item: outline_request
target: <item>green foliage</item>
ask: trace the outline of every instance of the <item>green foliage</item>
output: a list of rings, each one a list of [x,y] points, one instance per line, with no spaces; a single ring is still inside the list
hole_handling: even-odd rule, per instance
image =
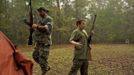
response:
[[[92,24],[92,20],[93,16],[91,16],[95,13],[97,13],[96,29],[95,31],[94,42],[103,43],[125,43],[123,42],[127,39],[129,39],[131,43],[134,43],[134,38],[133,40],[134,34],[134,21],[133,23],[134,15],[134,1],[132,0],[32,0],[33,8],[33,12],[35,12],[35,10],[41,6],[43,6],[49,9],[50,11],[49,15],[53,17],[54,25],[53,34],[52,39],[53,37],[53,43],[56,44],[68,43],[68,40],[72,31],[76,28],[75,23],[76,20],[80,18],[88,19],[87,20],[87,25],[88,23],[87,31],[89,32]],[[25,4],[30,0],[20,0],[22,1],[15,0],[11,0],[11,2],[7,0],[1,0],[0,5],[0,30],[7,34],[10,39],[11,39],[17,44],[23,44],[27,42],[28,34],[28,28],[23,22],[23,18],[28,18],[28,14],[29,10],[27,5]]]

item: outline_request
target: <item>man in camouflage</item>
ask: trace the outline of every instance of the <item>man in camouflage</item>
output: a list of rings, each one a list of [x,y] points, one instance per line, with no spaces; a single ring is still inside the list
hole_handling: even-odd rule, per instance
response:
[[[85,20],[78,20],[76,23],[77,27],[78,28],[74,30],[72,34],[70,39],[70,43],[74,45],[75,47],[74,53],[73,66],[72,66],[70,71],[68,75],[77,75],[77,72],[80,68],[80,74],[83,75],[88,75],[88,69],[89,55],[89,50],[88,37],[89,37],[87,33],[84,28],[85,28]],[[91,33],[93,34],[93,30]]]
[[[34,33],[34,37],[33,37],[35,42],[35,46],[33,54],[33,58],[40,66],[42,71],[42,75],[46,75],[46,73],[49,69],[50,71],[50,66],[49,68],[47,60],[49,55],[49,50],[50,46],[52,43],[51,37],[52,29],[52,19],[49,15],[48,17],[48,13],[49,11],[43,7],[39,7],[41,8],[37,9],[38,13],[39,13],[40,19],[38,22],[38,24],[33,24],[32,28],[35,30]]]

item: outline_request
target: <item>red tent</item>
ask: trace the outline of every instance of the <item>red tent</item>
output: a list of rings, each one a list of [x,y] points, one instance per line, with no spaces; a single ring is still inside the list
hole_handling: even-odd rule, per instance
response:
[[[32,75],[32,68],[33,64],[31,60],[27,59],[24,55],[19,52],[19,50],[17,50],[11,41],[1,32],[0,33],[0,75]]]

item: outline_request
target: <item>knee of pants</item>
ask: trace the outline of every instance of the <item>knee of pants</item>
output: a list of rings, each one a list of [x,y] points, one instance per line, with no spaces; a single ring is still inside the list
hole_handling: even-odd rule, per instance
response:
[[[49,52],[47,51],[40,51],[40,59],[43,60],[47,60],[49,55]]]
[[[47,61],[48,57],[48,53],[47,52],[43,52],[43,54],[42,52],[39,58],[39,62],[41,67],[47,67],[48,63]]]
[[[32,55],[33,59],[38,63],[39,63],[39,53],[36,51],[34,51]]]
[[[71,68],[71,72],[70,70],[69,75],[76,75],[81,65],[81,62],[77,61],[75,61],[74,60],[73,65]]]

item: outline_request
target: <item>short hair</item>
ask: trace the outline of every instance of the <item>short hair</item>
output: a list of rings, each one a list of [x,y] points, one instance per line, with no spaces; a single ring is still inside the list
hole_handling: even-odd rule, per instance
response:
[[[80,25],[84,20],[85,23],[85,20],[84,19],[80,19],[76,21],[76,26]]]
[[[43,11],[47,13],[49,12],[49,10],[43,7],[41,7],[36,10],[39,12]]]

